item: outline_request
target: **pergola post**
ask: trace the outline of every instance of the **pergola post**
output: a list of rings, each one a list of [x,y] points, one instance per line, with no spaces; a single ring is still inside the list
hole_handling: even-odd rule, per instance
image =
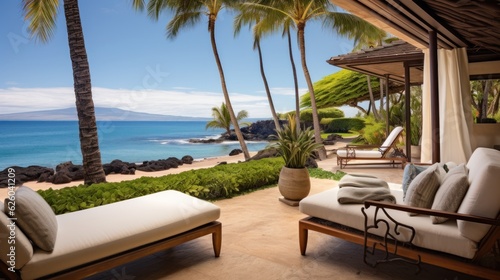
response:
[[[406,149],[407,161],[411,163],[411,111],[410,104],[411,100],[410,93],[410,67],[408,63],[409,62],[404,62],[404,67],[405,89],[405,115],[406,145]]]
[[[389,112],[389,74],[386,74],[384,75],[385,79],[385,86],[386,104],[386,111],[387,119],[386,130],[386,134],[388,137],[390,133],[389,124],[390,115]]]
[[[436,31],[432,30],[429,33],[429,48],[430,70],[430,85],[431,117],[432,145],[432,163],[440,162],[440,138],[439,115],[439,95],[438,72],[438,52],[437,35]]]

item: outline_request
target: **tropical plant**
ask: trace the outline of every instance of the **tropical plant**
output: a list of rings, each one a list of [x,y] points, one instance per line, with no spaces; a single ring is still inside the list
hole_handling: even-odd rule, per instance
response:
[[[66,22],[70,55],[72,66],[74,85],[74,89],[79,127],[80,149],[81,147],[84,176],[84,184],[88,185],[96,183],[105,182],[106,179],[102,164],[99,146],[94,104],[92,97],[92,91],[89,64],[86,51],[78,4],[78,0],[64,0],[64,11]],[[60,1],[23,0],[24,19],[29,22],[28,29],[31,35],[42,42],[47,42],[53,34],[56,22],[57,12]]]
[[[215,118],[211,121],[207,122],[206,128],[220,128],[225,129],[227,134],[231,136],[231,120],[229,112],[226,105],[222,102],[221,107],[212,107],[212,116]],[[245,122],[239,122],[243,119],[248,117],[248,113],[245,109],[241,111],[239,111],[236,118],[238,122],[243,125],[248,125],[251,123]]]
[[[282,0],[280,1],[264,1],[264,4],[256,3],[245,3],[250,7],[257,10],[268,10],[266,14],[269,20],[274,21],[278,24],[283,23],[293,24],[297,31],[297,36],[301,58],[301,63],[311,99],[311,107],[313,111],[313,122],[315,141],[318,143],[322,143],[320,127],[317,110],[314,89],[307,65],[305,47],[305,28],[307,23],[315,19],[322,19],[324,27],[332,28],[332,30],[336,30],[339,35],[347,36],[355,39],[365,37],[379,38],[381,33],[385,33],[369,23],[353,15],[334,11],[335,7],[329,0],[300,0],[286,1]],[[326,159],[326,150],[323,148],[318,151],[320,159]]]
[[[260,41],[263,35],[270,29],[272,29],[272,27],[266,25],[264,21],[261,20],[262,16],[258,14],[245,12],[244,6],[239,6],[239,14],[235,17],[234,24],[235,36],[239,33],[243,25],[250,25],[254,24],[253,29],[254,41],[253,45],[253,49],[258,51],[260,70],[266,93],[269,105],[275,126],[275,129],[278,130],[282,127],[280,127],[279,119],[276,113],[273,101],[264,68],[263,58]]]
[[[324,146],[322,143],[316,143],[314,137],[314,132],[309,128],[302,130],[296,126],[295,119],[292,115],[289,115],[288,122],[281,130],[277,131],[277,142],[271,146],[276,148],[279,154],[281,155],[285,162],[285,167],[290,168],[304,168],[308,159],[313,153],[313,152]]]
[[[167,38],[175,38],[181,29],[192,26],[199,22],[202,18],[206,16],[208,20],[208,28],[212,49],[219,73],[223,95],[234,129],[236,135],[246,160],[250,159],[250,155],[236,118],[231,102],[227,88],[223,69],[218,52],[215,36],[215,26],[218,15],[220,11],[226,8],[234,8],[240,1],[230,0],[191,0],[187,1],[183,0],[149,0],[147,7],[149,16],[155,20],[158,20],[160,15],[163,10],[169,10],[174,12],[174,17],[167,23]],[[145,0],[133,0],[133,7],[139,10],[144,9]]]

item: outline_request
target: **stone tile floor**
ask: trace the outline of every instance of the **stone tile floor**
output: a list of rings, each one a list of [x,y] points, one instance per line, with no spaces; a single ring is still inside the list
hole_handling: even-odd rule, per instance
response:
[[[223,235],[221,256],[217,259],[213,255],[211,237],[207,236],[96,275],[90,279],[265,279],[438,279],[475,279],[474,277],[429,265],[424,264],[420,273],[415,275],[415,266],[401,263],[382,264],[375,268],[365,265],[362,258],[363,252],[362,246],[315,232],[310,232],[306,257],[300,254],[298,239],[298,221],[306,216],[296,208],[277,201],[280,196],[277,186],[241,196],[215,202],[221,209],[221,220],[223,227]],[[371,166],[364,168],[346,168],[345,172],[357,172],[373,174],[390,182],[401,183],[403,169],[384,166]],[[335,181],[320,179],[312,179],[311,195],[335,186]],[[330,154],[329,159],[318,163],[320,168],[336,171],[335,155]]]

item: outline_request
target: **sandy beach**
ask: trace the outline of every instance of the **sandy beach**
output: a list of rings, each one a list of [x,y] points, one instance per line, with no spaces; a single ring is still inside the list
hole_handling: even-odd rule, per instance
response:
[[[107,182],[119,182],[129,180],[133,180],[142,177],[158,177],[170,174],[175,174],[194,169],[209,168],[214,166],[223,162],[232,163],[242,162],[245,160],[243,154],[232,156],[223,156],[210,158],[206,158],[201,160],[196,160],[191,164],[184,164],[179,167],[161,171],[151,172],[136,171],[134,175],[112,174],[107,175],[106,178]],[[53,189],[60,189],[66,187],[81,185],[84,181],[74,181],[69,183],[56,185],[51,183],[31,181],[23,184],[24,186],[28,186],[34,190],[40,190],[52,188]],[[333,145],[326,145],[325,147],[330,156],[325,160],[317,163],[321,166],[329,166],[334,161],[332,158],[332,150],[345,145],[347,141],[340,141]],[[7,198],[8,188],[0,188],[0,199]],[[256,154],[256,151],[249,154],[252,156]]]

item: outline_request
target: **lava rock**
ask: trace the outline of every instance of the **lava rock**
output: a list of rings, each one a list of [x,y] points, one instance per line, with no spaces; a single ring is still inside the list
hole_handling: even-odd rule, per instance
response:
[[[17,186],[21,185],[26,182],[31,181],[37,181],[42,176],[47,177],[55,173],[52,168],[48,168],[39,166],[29,166],[27,167],[13,166],[7,168],[0,172],[0,188],[9,186],[9,182],[12,186],[12,183]],[[13,179],[15,179],[13,183]],[[8,171],[11,170],[11,172]]]
[[[188,155],[186,155],[181,158],[181,162],[184,164],[192,164],[194,160],[192,156]]]
[[[229,156],[233,156],[238,155],[244,152],[240,149],[233,149],[229,154]]]

